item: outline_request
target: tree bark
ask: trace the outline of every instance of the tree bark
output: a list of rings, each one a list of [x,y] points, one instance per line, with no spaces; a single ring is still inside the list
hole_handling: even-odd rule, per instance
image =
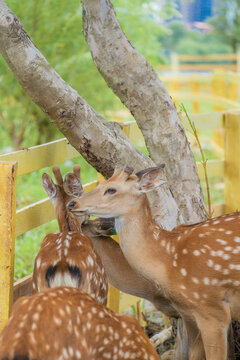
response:
[[[137,52],[126,37],[120,27],[112,6],[110,0],[82,0],[83,6],[83,31],[91,52],[93,60],[96,66],[108,85],[126,106],[135,118],[142,132],[151,158],[156,164],[165,163],[168,182],[172,193],[179,207],[181,215],[180,223],[190,223],[205,220],[204,203],[203,196],[195,164],[191,150],[175,107],[171,99],[158,76],[144,57]]]
[[[90,164],[106,177],[111,176],[115,167],[127,164],[133,167],[137,171],[147,167],[155,166],[153,161],[138,150],[134,146],[124,134],[118,124],[105,121],[85,100],[58,75],[31,41],[18,18],[9,9],[4,1],[0,0],[0,51],[22,87],[37,105],[48,115],[63,134],[67,137],[69,141]],[[151,196],[151,202],[152,208],[157,220],[164,228],[170,229],[177,225],[179,211],[178,207],[167,186],[163,186]]]

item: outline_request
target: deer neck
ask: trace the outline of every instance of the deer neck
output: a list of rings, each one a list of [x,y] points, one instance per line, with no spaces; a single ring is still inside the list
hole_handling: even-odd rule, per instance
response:
[[[158,286],[163,286],[167,281],[167,269],[170,265],[171,257],[167,251],[163,251],[163,247],[161,245],[161,241],[166,240],[166,237],[169,236],[169,232],[164,230],[159,227],[152,217],[151,210],[146,196],[144,193],[140,198],[134,209],[125,214],[115,219],[115,224],[118,235],[119,235],[120,245],[125,256],[131,266],[140,274],[151,281]]]

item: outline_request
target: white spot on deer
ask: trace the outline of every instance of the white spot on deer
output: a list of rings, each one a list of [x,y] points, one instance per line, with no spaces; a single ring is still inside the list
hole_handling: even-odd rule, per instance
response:
[[[172,264],[173,264],[174,267],[177,267],[177,262],[174,260]]]
[[[220,223],[220,221],[218,220],[216,220],[211,224],[216,225]]]
[[[36,321],[39,320],[39,313],[36,312],[35,314],[34,312],[33,319],[34,320]]]
[[[183,254],[187,254],[188,252],[188,250],[187,249],[183,249],[182,252]]]
[[[70,244],[69,240],[65,240],[65,242],[64,243],[67,248],[71,245]]]
[[[240,281],[235,281],[234,280],[233,285],[238,286],[240,285]]]
[[[223,228],[219,228],[218,231],[222,232],[226,229]]]
[[[221,256],[219,257],[223,256],[224,252],[221,250],[219,250],[216,252],[217,256]]]
[[[238,254],[239,252],[239,250],[238,249],[234,249],[232,252],[232,254]]]
[[[185,268],[182,268],[180,271],[183,276],[186,276],[187,274],[187,272]]]
[[[175,246],[172,246],[171,251],[172,255],[175,251]]]
[[[206,223],[201,226],[203,227],[208,227],[209,225],[210,224]]]
[[[37,344],[37,342],[33,332],[29,332],[29,335],[30,341],[33,345]]]
[[[198,236],[201,238],[205,236],[203,233],[200,233]]]
[[[180,285],[180,288],[184,290],[186,290],[186,287],[184,285]]]
[[[211,247],[206,244],[202,245],[209,250],[211,250]]]
[[[92,266],[94,265],[94,262],[91,256],[89,255],[87,259],[89,264]]]
[[[41,264],[41,260],[39,257],[36,262],[36,266],[39,270]]]
[[[166,240],[161,240],[161,244],[164,248],[166,244]]]
[[[203,298],[206,298],[204,299],[208,298],[208,295],[207,294],[202,294]]]
[[[66,247],[64,250],[64,254],[66,257],[68,253],[68,249]]]
[[[198,250],[194,250],[193,253],[194,256],[199,256],[200,255],[200,251]]]
[[[62,320],[59,318],[55,316],[53,317],[54,323],[58,326],[60,326],[62,324]]]
[[[211,285],[216,285],[218,283],[218,279],[214,278],[213,278],[211,282],[213,284]]]
[[[234,217],[227,217],[225,220],[225,222],[229,222],[228,221],[234,220]]]
[[[232,231],[231,230],[228,230],[224,233],[228,235],[232,234]]]
[[[196,284],[200,283],[199,282],[199,281],[196,277],[192,277],[192,281]]]
[[[221,265],[220,264],[216,264],[215,266],[214,264],[214,268],[217,272],[218,271],[221,269]]]
[[[203,283],[206,285],[209,285],[210,283],[210,281],[208,277],[204,277],[203,279]]]
[[[104,314],[101,310],[99,313],[99,317],[102,318],[104,317]]]
[[[224,249],[227,251],[232,251],[233,248],[230,246],[226,246]]]
[[[227,243],[227,241],[220,239],[216,239],[216,242],[220,243],[222,245],[226,245]]]
[[[159,234],[158,232],[153,232],[154,237],[157,241]]]
[[[203,248],[199,250],[203,253],[206,253],[206,250]]]
[[[238,270],[240,270],[240,265],[238,264],[239,265],[235,265],[235,269]]]
[[[212,267],[213,265],[213,261],[210,259],[207,260],[207,265],[208,267]]]
[[[193,296],[197,299],[201,298],[200,297],[198,293],[197,292],[193,292]]]
[[[181,240],[181,236],[180,234],[177,238],[178,241]]]
[[[217,253],[216,251],[212,250],[211,249],[210,254],[211,256],[215,257]],[[222,251],[222,253],[223,253],[223,252]]]
[[[234,237],[234,241],[237,243],[240,243],[240,237]]]
[[[178,260],[176,259],[178,259],[178,254],[176,252],[174,255],[174,259]]]
[[[80,359],[81,359],[81,352],[80,354],[79,350],[75,350],[77,351],[75,353],[77,358]]]
[[[109,343],[109,340],[106,338],[104,338],[103,342],[105,345]]]

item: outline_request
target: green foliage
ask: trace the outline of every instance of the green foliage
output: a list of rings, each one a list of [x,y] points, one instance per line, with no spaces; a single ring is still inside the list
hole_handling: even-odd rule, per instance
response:
[[[187,30],[181,21],[172,21],[167,25],[165,34],[160,36],[159,38],[166,52],[175,52],[179,54],[194,55],[200,55],[222,53],[227,53],[231,52],[231,48],[226,44],[222,43],[221,39],[217,35],[212,33],[206,34],[193,30]]]
[[[215,32],[226,44],[232,47],[232,52],[236,52],[239,45],[240,39],[240,0],[218,0],[215,4],[215,11],[216,15],[209,21],[214,28]]]
[[[33,42],[63,79],[79,92],[84,99],[99,112],[103,113],[107,110],[118,109],[124,107],[118,99],[106,85],[104,81],[94,66],[89,50],[82,33],[82,15],[81,2],[77,0],[68,1],[60,0],[27,0],[23,2],[16,0],[8,0],[8,7],[19,17]],[[55,139],[62,136],[50,122],[46,115],[31,101],[20,86],[2,58],[0,62],[1,85],[0,90],[0,131],[5,136],[1,148],[10,144],[16,149],[20,147],[27,147]],[[130,2],[126,0],[114,0],[113,4],[116,8],[116,12],[123,29],[135,48],[154,65],[158,64],[160,60],[161,45],[158,41],[158,36],[162,31],[159,22],[158,11],[154,8],[159,5],[157,0],[134,0]]]

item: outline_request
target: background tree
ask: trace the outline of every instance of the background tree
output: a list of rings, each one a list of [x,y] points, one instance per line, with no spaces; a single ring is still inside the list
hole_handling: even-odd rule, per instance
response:
[[[212,25],[216,34],[227,44],[231,46],[233,53],[237,52],[240,40],[240,0],[230,0],[232,1],[224,0],[219,0],[215,2],[215,11],[216,15],[209,21]]]

